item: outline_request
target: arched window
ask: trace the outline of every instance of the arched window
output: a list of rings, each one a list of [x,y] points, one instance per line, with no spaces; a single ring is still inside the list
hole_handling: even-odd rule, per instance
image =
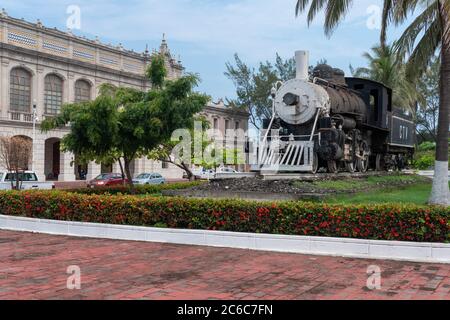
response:
[[[47,114],[55,114],[59,113],[59,111],[62,105],[63,97],[63,82],[61,78],[54,74],[46,75],[45,82],[45,94],[44,98],[45,112]]]
[[[77,80],[75,84],[75,101],[76,103],[90,101],[91,99],[91,84],[84,80]]]
[[[11,71],[10,78],[10,110],[12,111],[29,113],[31,109],[31,74],[24,69],[20,68],[16,68]]]

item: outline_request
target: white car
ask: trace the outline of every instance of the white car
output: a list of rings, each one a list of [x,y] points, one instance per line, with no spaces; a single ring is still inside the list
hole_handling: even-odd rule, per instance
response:
[[[143,173],[139,175],[134,179],[133,178],[133,183],[137,185],[144,185],[155,184],[153,185],[159,184],[163,184],[166,182],[164,177],[160,176],[162,175],[158,173]]]
[[[19,174],[19,180],[20,184],[19,189],[24,190],[38,189],[43,190],[48,190],[55,189],[55,184],[51,182],[39,182],[36,173],[32,171],[26,171]],[[16,188],[16,184],[17,176],[15,172],[0,172],[0,190],[10,190]]]
[[[201,179],[206,180],[210,179],[214,179],[215,178],[215,174],[216,174],[213,169],[208,169],[210,170],[205,170],[200,173],[200,175]]]
[[[217,169],[217,173],[241,173],[236,170],[232,168],[226,167],[221,167]]]
[[[214,179],[215,177],[215,171],[212,169],[195,169],[191,171],[193,172],[192,173],[195,178],[196,179],[201,180],[205,180]],[[183,173],[183,178],[186,179],[187,179],[187,174],[185,173]]]

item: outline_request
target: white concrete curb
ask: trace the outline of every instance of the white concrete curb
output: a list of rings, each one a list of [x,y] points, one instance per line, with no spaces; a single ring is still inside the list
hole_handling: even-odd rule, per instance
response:
[[[178,244],[233,248],[317,255],[323,255],[375,259],[401,260],[419,262],[442,263],[450,263],[450,244],[436,243],[424,243],[333,238],[243,233],[197,230],[173,229],[167,229],[131,226],[51,220],[0,215],[0,229],[70,236],[153,242]]]

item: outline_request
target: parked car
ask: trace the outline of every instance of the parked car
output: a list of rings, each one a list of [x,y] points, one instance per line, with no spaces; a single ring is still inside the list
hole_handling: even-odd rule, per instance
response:
[[[163,184],[166,182],[165,178],[160,175],[162,174],[156,173],[143,173],[139,175],[134,179],[133,178],[133,183],[137,185],[141,185],[158,184]]]
[[[241,173],[236,170],[232,168],[228,167],[221,167],[217,169],[216,173]]]
[[[20,184],[19,188],[22,190],[39,189],[44,190],[55,189],[55,184],[51,182],[39,182],[38,177],[35,172],[31,171],[26,171],[19,174],[19,180]],[[16,188],[17,174],[14,172],[0,172],[0,190],[10,190]]]
[[[128,179],[124,179],[120,173],[104,173],[106,174],[101,174],[92,180],[88,182],[88,187],[91,188],[105,187],[112,186],[122,185],[128,183]]]
[[[212,169],[205,169],[201,171],[200,171],[199,175],[200,179],[204,180],[213,179],[215,178],[215,171]]]
[[[196,180],[203,180],[212,179],[215,177],[215,173],[213,169],[196,169],[192,170],[192,174],[193,174]],[[183,175],[183,179],[187,179],[188,178],[186,173],[184,171]]]

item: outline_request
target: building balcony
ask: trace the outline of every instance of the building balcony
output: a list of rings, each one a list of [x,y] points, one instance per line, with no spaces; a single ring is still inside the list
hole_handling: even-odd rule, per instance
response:
[[[9,121],[22,122],[32,123],[33,121],[33,114],[31,113],[27,113],[15,111],[9,111],[8,114],[9,114],[8,119]]]

